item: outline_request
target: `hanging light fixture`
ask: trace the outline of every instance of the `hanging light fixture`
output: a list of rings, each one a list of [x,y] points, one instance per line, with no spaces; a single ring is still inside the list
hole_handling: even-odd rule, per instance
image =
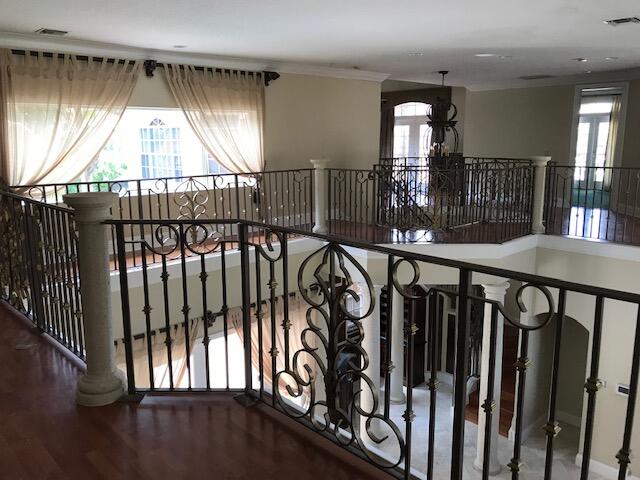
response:
[[[427,123],[432,129],[432,143],[429,149],[429,157],[445,157],[457,154],[459,143],[459,134],[456,128],[457,121],[455,119],[457,115],[457,107],[452,103],[450,99],[446,100],[438,96],[431,108],[431,112],[427,115],[429,119]],[[445,75],[450,72],[442,70],[437,72],[442,76],[442,87],[445,87]],[[447,137],[450,137],[447,143]]]

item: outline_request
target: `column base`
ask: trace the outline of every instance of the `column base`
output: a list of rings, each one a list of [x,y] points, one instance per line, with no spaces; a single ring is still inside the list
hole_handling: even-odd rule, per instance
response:
[[[494,476],[499,474],[502,470],[502,466],[498,463],[497,463],[493,465],[490,465],[489,471],[489,475]],[[476,457],[473,464],[473,468],[478,471],[482,472],[483,466],[482,461],[481,461],[477,458]]]
[[[109,374],[102,376],[83,374],[77,384],[76,399],[77,405],[92,407],[103,406],[114,403],[124,395],[125,389],[124,375],[118,369]]]
[[[399,396],[395,396],[391,395],[390,398],[390,403],[393,404],[404,404],[406,401],[406,395],[403,394]]]
[[[531,232],[533,234],[545,234],[546,232],[546,228],[543,226],[533,226]]]
[[[313,229],[312,227],[312,232],[315,233],[322,234],[326,234],[328,230],[327,230],[326,226],[314,225]]]

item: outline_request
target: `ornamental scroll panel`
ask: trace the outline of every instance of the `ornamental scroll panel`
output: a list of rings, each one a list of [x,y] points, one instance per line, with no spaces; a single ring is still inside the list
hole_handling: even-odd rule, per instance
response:
[[[274,376],[275,396],[279,407],[291,417],[307,421],[315,431],[329,434],[339,445],[358,449],[373,463],[383,468],[394,468],[402,463],[406,451],[404,438],[397,425],[382,413],[380,393],[372,380],[365,373],[369,364],[369,354],[363,345],[367,323],[375,320],[371,315],[378,300],[369,275],[353,256],[337,243],[329,243],[307,256],[298,269],[298,288],[304,301],[305,327],[300,334],[301,348],[291,352],[291,361]],[[371,451],[384,443],[387,454],[384,459]],[[373,401],[363,402],[364,395]]]

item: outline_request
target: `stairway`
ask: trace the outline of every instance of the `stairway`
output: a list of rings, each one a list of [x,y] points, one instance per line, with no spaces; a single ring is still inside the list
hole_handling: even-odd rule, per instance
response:
[[[511,424],[513,416],[515,400],[515,388],[516,378],[514,365],[517,359],[518,339],[518,330],[505,323],[503,339],[504,343],[503,352],[502,375],[502,385],[500,401],[500,409],[499,432],[500,435],[507,437]],[[467,420],[477,424],[480,401],[479,396],[479,383],[478,388],[470,395],[468,404],[465,413],[465,417]]]

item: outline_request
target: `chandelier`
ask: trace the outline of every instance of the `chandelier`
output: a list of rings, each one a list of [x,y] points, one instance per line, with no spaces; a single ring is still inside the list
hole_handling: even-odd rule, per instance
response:
[[[459,134],[456,128],[457,121],[455,119],[457,115],[457,107],[452,103],[450,99],[446,100],[438,96],[436,100],[432,106],[431,111],[428,115],[428,119],[427,124],[432,128],[432,142],[429,148],[429,157],[444,157],[456,154],[458,152],[459,140]],[[445,87],[445,75],[450,72],[443,70],[438,72],[442,77],[442,87]]]

